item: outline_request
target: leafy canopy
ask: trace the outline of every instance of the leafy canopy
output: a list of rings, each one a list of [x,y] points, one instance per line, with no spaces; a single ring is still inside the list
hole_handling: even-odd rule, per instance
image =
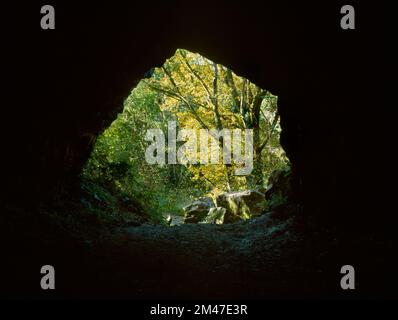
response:
[[[159,220],[163,213],[181,213],[181,208],[196,197],[207,195],[214,196],[226,191],[266,187],[269,176],[274,171],[288,167],[288,160],[279,142],[280,128],[276,96],[235,74],[231,70],[200,55],[179,48],[175,54],[160,67],[152,69],[146,78],[141,80],[124,102],[124,110],[111,125],[98,137],[90,158],[83,171],[82,177],[106,185],[113,190],[133,199],[137,199],[154,220]],[[149,143],[144,139],[147,129],[159,128],[166,133],[168,122],[172,120],[176,121],[179,128],[204,129],[254,129],[254,169],[249,176],[237,176],[233,175],[236,164],[211,164],[205,165],[181,164],[160,166],[148,164],[145,160],[145,151]]]

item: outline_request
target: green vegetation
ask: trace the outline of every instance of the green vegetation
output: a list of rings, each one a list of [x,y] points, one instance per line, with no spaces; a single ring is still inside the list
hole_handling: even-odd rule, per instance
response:
[[[173,57],[167,60],[163,66],[151,70],[147,78],[141,80],[125,101],[123,111],[111,125],[98,137],[91,155],[82,172],[82,178],[85,185],[98,185],[128,201],[136,200],[153,222],[161,222],[165,213],[182,214],[182,207],[188,204],[195,198],[205,196],[215,197],[222,192],[266,188],[271,173],[276,170],[285,169],[288,165],[288,160],[279,143],[280,126],[277,110],[277,97],[251,83],[246,79],[235,75],[232,71],[201,56],[179,48]],[[232,173],[238,164],[187,164],[149,165],[145,159],[145,151],[150,143],[144,140],[147,130],[157,128],[167,133],[168,121],[177,121],[178,128],[205,129],[253,129],[253,142],[254,156],[252,173],[247,176],[237,176]]]

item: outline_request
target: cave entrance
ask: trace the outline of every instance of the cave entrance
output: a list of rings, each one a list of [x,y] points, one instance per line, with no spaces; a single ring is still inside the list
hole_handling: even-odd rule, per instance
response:
[[[102,207],[108,207],[112,215],[122,212],[141,216],[154,222],[175,225],[186,223],[225,223],[248,219],[264,212],[271,206],[284,201],[283,196],[275,194],[272,199],[266,199],[265,193],[275,172],[289,172],[289,162],[279,140],[281,130],[277,105],[277,97],[268,91],[237,75],[233,71],[200,55],[179,48],[161,67],[152,68],[137,85],[125,100],[123,110],[109,127],[98,137],[90,157],[82,172],[82,187],[91,197],[92,201],[100,203]]]

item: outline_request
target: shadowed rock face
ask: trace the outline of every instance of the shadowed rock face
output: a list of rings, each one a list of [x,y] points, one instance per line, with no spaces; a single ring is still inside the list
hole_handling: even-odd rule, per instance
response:
[[[374,15],[373,5],[360,4],[361,27],[353,32],[343,33],[339,26],[339,6],[334,3],[312,6],[308,4],[278,4],[279,1],[264,1],[260,8],[259,3],[222,1],[211,2],[207,10],[193,10],[189,4],[180,1],[158,4],[124,1],[108,4],[78,4],[79,10],[72,2],[56,6],[56,31],[43,33],[38,27],[36,3],[4,10],[19,13],[19,23],[9,22],[14,26],[13,35],[6,38],[8,48],[13,49],[7,58],[16,63],[8,63],[4,71],[9,83],[17,84],[4,116],[3,128],[7,133],[4,146],[10,156],[6,158],[4,184],[7,190],[6,198],[9,203],[22,203],[27,207],[34,207],[39,201],[75,188],[81,167],[88,157],[97,135],[108,126],[122,107],[123,100],[138,81],[151,67],[160,65],[179,48],[201,53],[210,59],[224,65],[278,96],[282,130],[281,142],[293,166],[296,192],[304,204],[306,213],[338,221],[355,223],[357,216],[364,220],[363,210],[373,212],[376,208],[361,200],[373,196],[363,173],[369,168],[363,159],[369,159],[374,165],[382,162],[377,156],[368,152],[368,146],[375,142],[374,131],[368,129],[374,122],[373,106],[380,105],[378,119],[386,119],[380,100],[384,92],[383,73],[387,68],[384,40],[382,36],[382,15]],[[336,205],[337,189],[340,202]],[[377,95],[363,95],[376,91]]]
[[[0,220],[5,247],[3,265],[7,265],[2,294],[30,295],[19,288],[32,288],[32,295],[39,291],[37,266],[49,259],[61,267],[60,273],[68,275],[64,284],[70,291],[70,296],[87,283],[81,279],[88,276],[89,290],[108,292],[116,283],[124,286],[127,293],[133,288],[141,288],[149,292],[136,292],[137,297],[156,297],[151,289],[167,290],[168,298],[172,297],[169,288],[180,283],[167,273],[185,270],[183,276],[202,297],[209,298],[208,293],[221,298],[229,290],[232,297],[250,297],[262,290],[274,297],[275,290],[293,292],[285,272],[282,278],[273,276],[283,264],[290,271],[313,259],[313,248],[305,242],[306,256],[299,250],[281,256],[287,263],[278,261],[279,254],[295,247],[284,240],[287,234],[279,232],[288,222],[275,222],[275,229],[267,228],[267,215],[235,225],[184,225],[182,235],[186,243],[175,240],[175,228],[146,226],[133,230],[109,249],[107,264],[103,256],[104,248],[98,247],[98,258],[87,263],[85,272],[77,262],[87,259],[86,249],[77,248],[66,235],[60,242],[46,240],[60,240],[58,232],[50,238],[51,228],[35,216],[39,202],[75,190],[78,175],[99,133],[107,127],[121,110],[123,99],[151,67],[159,66],[179,48],[197,52],[225,66],[278,96],[282,130],[281,143],[292,164],[295,193],[303,204],[304,212],[331,226],[338,225],[346,232],[331,256],[322,262],[328,270],[328,285],[324,285],[325,278],[317,267],[304,272],[314,277],[309,285],[300,269],[290,277],[298,281],[296,291],[301,298],[303,288],[315,288],[315,298],[319,291],[336,290],[336,271],[349,260],[359,266],[365,292],[374,297],[389,291],[395,298],[396,287],[390,277],[397,269],[392,253],[396,253],[396,246],[385,246],[383,242],[374,241],[373,249],[369,250],[367,236],[357,237],[361,231],[377,231],[386,238],[396,234],[396,216],[387,199],[393,199],[390,170],[396,165],[384,159],[395,142],[397,116],[390,111],[396,109],[384,100],[390,89],[388,76],[397,62],[387,45],[394,38],[385,27],[382,3],[359,3],[358,30],[346,32],[339,28],[339,13],[342,3],[331,1],[318,6],[301,2],[287,5],[278,1],[235,2],[223,0],[199,3],[207,10],[193,10],[188,1],[114,1],[105,3],[71,2],[56,3],[56,30],[43,33],[39,28],[39,7],[36,2],[23,3],[9,1],[2,3],[4,28],[2,74],[6,84],[2,111],[3,189],[7,210],[0,215],[0,219],[9,216],[14,228]],[[195,250],[195,260],[183,255],[190,251],[176,252],[166,261],[160,252],[168,253],[174,243]],[[159,241],[154,246],[163,245],[158,251],[145,245],[147,236],[158,235],[157,229],[173,242]],[[123,266],[124,274],[110,272],[107,286],[103,287],[97,276],[106,276],[109,265]],[[205,280],[209,269],[222,266],[221,272],[215,272],[214,292]],[[233,252],[231,267],[223,265],[227,253],[221,240],[229,240],[225,247]],[[213,237],[209,244],[198,243],[202,229]],[[392,167],[382,174],[374,174],[374,168],[386,168],[386,163]],[[203,257],[215,252],[210,266]],[[241,256],[249,247],[251,251],[243,264]],[[234,237],[221,237],[214,230],[229,233]],[[139,277],[140,272],[146,272],[157,277]],[[243,231],[249,242],[243,242],[239,230]],[[166,267],[164,273],[156,273],[163,263]],[[177,297],[187,296],[182,286]],[[190,264],[200,271],[191,274]],[[253,224],[258,232],[245,226]],[[94,267],[104,267],[93,274]],[[40,295],[47,297],[47,292],[40,291]],[[180,268],[175,268],[176,262],[181,262]],[[235,270],[226,274],[224,269]],[[134,252],[133,259],[127,252]]]
[[[156,5],[132,2],[126,4],[120,1],[111,6],[103,4],[90,5],[79,4],[79,11],[74,4],[64,4],[56,8],[57,28],[54,33],[29,34],[30,27],[20,25],[21,36],[18,41],[28,46],[32,43],[28,58],[21,59],[21,78],[26,79],[24,89],[26,96],[38,97],[34,108],[26,108],[21,100],[18,115],[24,109],[24,115],[20,121],[20,128],[15,137],[16,147],[10,143],[15,159],[8,164],[16,169],[9,180],[9,192],[21,198],[20,185],[21,181],[35,193],[23,195],[33,200],[73,187],[82,166],[88,157],[97,135],[105,129],[122,109],[123,101],[138,81],[154,66],[159,66],[179,48],[183,48],[200,53],[214,61],[229,67],[246,78],[277,95],[287,89],[287,58],[280,39],[285,31],[279,27],[284,23],[279,19],[286,14],[276,5],[271,3],[262,8],[268,12],[274,12],[267,19],[250,5],[246,7],[225,1],[210,4],[211,10],[192,10],[191,5],[177,1]],[[26,83],[39,83],[42,90],[26,88]],[[244,50],[236,47],[237,39],[244,37]],[[27,16],[38,9],[33,6],[25,8]],[[258,39],[268,39],[266,45]],[[21,23],[32,19],[21,19]]]

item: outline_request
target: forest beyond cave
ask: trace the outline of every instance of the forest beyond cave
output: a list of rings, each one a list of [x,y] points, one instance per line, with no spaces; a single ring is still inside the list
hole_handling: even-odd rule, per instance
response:
[[[151,69],[132,91],[125,101],[123,111],[111,125],[98,137],[90,157],[82,171],[82,188],[91,196],[80,199],[88,209],[97,208],[101,202],[117,211],[115,198],[119,198],[127,204],[135,199],[139,210],[152,222],[176,225],[184,221],[210,223],[234,222],[262,214],[287,201],[291,187],[285,182],[284,190],[272,192],[271,188],[276,180],[287,179],[290,173],[290,164],[279,141],[280,131],[277,97],[233,73],[230,69],[217,64],[202,56],[179,48],[161,67]],[[155,141],[160,146],[150,151],[150,160],[148,152],[154,143],[152,138],[162,138],[162,143]],[[160,133],[166,132],[167,140],[162,136],[148,136],[151,130]],[[170,162],[172,152],[178,155],[178,161]],[[236,174],[246,168],[250,162],[250,170],[245,174]],[[186,134],[177,141],[177,132],[179,137],[184,130]],[[240,134],[246,129],[245,138]],[[231,129],[234,139],[231,144]],[[244,158],[251,161],[237,161]],[[246,137],[251,133],[251,141]],[[180,149],[176,151],[176,143]],[[270,197],[266,199],[266,191]]]
[[[4,211],[0,218],[3,280],[0,295],[7,298],[182,298],[375,298],[396,296],[396,216],[394,212],[393,163],[386,158],[394,144],[395,116],[385,98],[391,91],[386,76],[392,69],[386,44],[382,10],[375,14],[373,5],[358,3],[358,30],[343,32],[338,23],[340,6],[331,2],[316,7],[303,3],[287,5],[271,1],[245,5],[228,1],[213,1],[205,12],[181,3],[119,2],[111,13],[108,5],[79,3],[79,11],[72,2],[57,6],[57,31],[44,34],[32,27],[39,8],[33,3],[5,11],[21,13],[17,25],[8,14],[17,36],[5,37],[9,62],[5,66],[6,79],[17,85],[3,109],[4,149]],[[266,140],[265,132],[273,133],[253,171],[259,173],[247,179],[229,174],[237,163],[204,168],[195,165],[151,166],[132,154],[142,156],[144,139],[122,141],[118,131],[134,132],[134,128],[123,126],[123,118],[137,121],[136,126],[142,129],[148,124],[165,125],[156,115],[177,116],[179,125],[201,131],[200,121],[217,128],[213,104],[219,102],[222,128],[234,118],[232,129],[242,129],[252,121],[240,111],[240,95],[251,90],[254,97],[260,90],[265,90],[264,115],[260,120],[260,147]],[[176,48],[186,48],[186,57],[193,71],[208,68],[203,77],[209,93],[178,54],[189,83],[197,84],[176,97],[176,89],[161,66],[176,53]],[[44,292],[39,285],[41,265],[51,263],[57,271],[56,291]],[[340,267],[351,263],[358,272],[356,289],[349,292],[340,289]],[[252,191],[261,206],[230,210],[226,195],[249,199]],[[130,106],[140,107],[139,100],[150,101],[161,110],[142,108],[142,114],[126,114]],[[229,69],[237,86],[238,100],[226,81]],[[217,65],[219,100],[214,100],[214,61]],[[178,83],[181,75],[166,62],[166,68]],[[191,89],[207,93],[183,101]],[[207,60],[194,62],[194,52],[200,52]],[[279,116],[271,132],[274,113],[271,108],[276,106]],[[188,115],[186,108],[197,103]],[[179,192],[166,193],[170,186]]]

